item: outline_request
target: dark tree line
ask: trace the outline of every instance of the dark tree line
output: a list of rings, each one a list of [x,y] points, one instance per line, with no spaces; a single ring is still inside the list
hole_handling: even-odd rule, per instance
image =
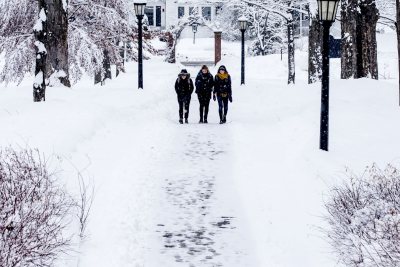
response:
[[[341,75],[342,79],[355,78],[362,78],[367,77],[378,80],[377,44],[376,39],[376,29],[379,13],[374,0],[365,0],[361,1],[357,0],[342,0],[342,8],[341,12],[342,18],[342,58]]]
[[[341,0],[341,29],[342,33],[341,56],[341,79],[356,78],[366,78],[378,79],[378,67],[377,52],[376,29],[379,16],[379,12],[376,6],[376,0]],[[321,26],[316,16],[314,16],[310,25],[309,52],[309,84],[320,80],[321,60],[321,47],[322,39]]]

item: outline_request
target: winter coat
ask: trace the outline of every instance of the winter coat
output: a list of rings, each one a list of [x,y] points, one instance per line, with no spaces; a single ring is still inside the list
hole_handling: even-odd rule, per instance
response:
[[[227,78],[223,79],[217,74],[215,77],[214,88],[214,93],[221,97],[232,97],[232,93],[231,78],[229,74],[227,74]]]
[[[204,74],[201,70],[197,76],[195,81],[196,89],[196,95],[197,93],[199,99],[202,100],[207,100],[211,99],[214,85],[214,80],[213,76],[209,73]]]
[[[186,79],[182,79],[181,77],[178,77],[175,84],[175,90],[177,94],[178,98],[178,101],[190,101],[192,93],[193,93],[194,89],[194,87],[192,79],[191,80],[190,75],[188,75]]]

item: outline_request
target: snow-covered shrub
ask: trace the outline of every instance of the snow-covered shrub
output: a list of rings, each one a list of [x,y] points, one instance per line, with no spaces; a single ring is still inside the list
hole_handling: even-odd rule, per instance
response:
[[[56,177],[48,171],[45,161],[38,151],[26,149],[19,151],[9,148],[0,151],[0,266],[29,267],[37,266],[44,267],[51,266],[60,254],[69,250],[71,237],[66,231],[75,216],[76,208],[81,205],[74,201],[68,193],[57,184]]]
[[[379,266],[391,267],[400,266],[400,171],[393,166],[389,166],[383,171],[374,166],[367,169],[363,176],[350,175],[350,180],[333,189],[329,200],[326,204],[328,214],[325,218],[329,224],[329,228],[327,232],[330,241],[341,262],[348,266],[366,267]]]

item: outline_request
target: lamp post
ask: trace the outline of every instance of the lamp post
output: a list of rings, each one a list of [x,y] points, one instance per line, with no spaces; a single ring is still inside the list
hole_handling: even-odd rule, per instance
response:
[[[146,3],[144,2],[135,2],[134,4],[135,12],[138,22],[138,87],[139,89],[143,89],[143,42],[142,38],[143,32],[143,22],[144,14]]]
[[[238,19],[240,28],[240,30],[242,33],[242,45],[241,50],[242,48],[241,55],[241,85],[244,85],[245,83],[245,32],[247,28],[247,25],[248,21],[246,17],[243,16]]]
[[[320,149],[328,152],[329,128],[329,38],[330,28],[335,20],[338,7],[340,0],[317,0],[318,6],[318,11],[319,19],[322,24],[323,28],[323,34],[322,57],[322,79],[321,102],[321,109],[320,132]]]
[[[196,22],[193,22],[191,26],[192,26],[192,31],[194,34],[193,44],[195,44],[195,39],[196,41],[195,37],[198,30],[198,25],[200,25]]]

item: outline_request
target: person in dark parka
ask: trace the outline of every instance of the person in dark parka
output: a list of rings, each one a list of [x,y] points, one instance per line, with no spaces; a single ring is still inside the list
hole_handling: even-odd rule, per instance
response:
[[[222,124],[226,123],[226,118],[228,111],[228,101],[232,103],[232,93],[231,78],[225,66],[221,65],[219,69],[217,75],[215,76],[214,87],[214,93],[213,97],[214,101],[218,98],[219,112],[220,120],[220,124]]]
[[[176,90],[179,106],[179,123],[183,125],[183,116],[185,119],[185,123],[187,124],[188,123],[189,111],[190,106],[191,96],[194,90],[194,87],[192,79],[190,78],[190,74],[188,73],[186,69],[183,69],[178,76],[178,77],[175,84],[175,92]]]
[[[214,85],[214,80],[213,76],[209,71],[208,67],[204,64],[201,69],[196,78],[195,83],[196,87],[196,91],[195,91],[198,96],[198,98],[200,106],[200,119],[199,123],[208,123],[207,117],[208,118],[209,107],[210,101],[212,97],[212,93]]]

